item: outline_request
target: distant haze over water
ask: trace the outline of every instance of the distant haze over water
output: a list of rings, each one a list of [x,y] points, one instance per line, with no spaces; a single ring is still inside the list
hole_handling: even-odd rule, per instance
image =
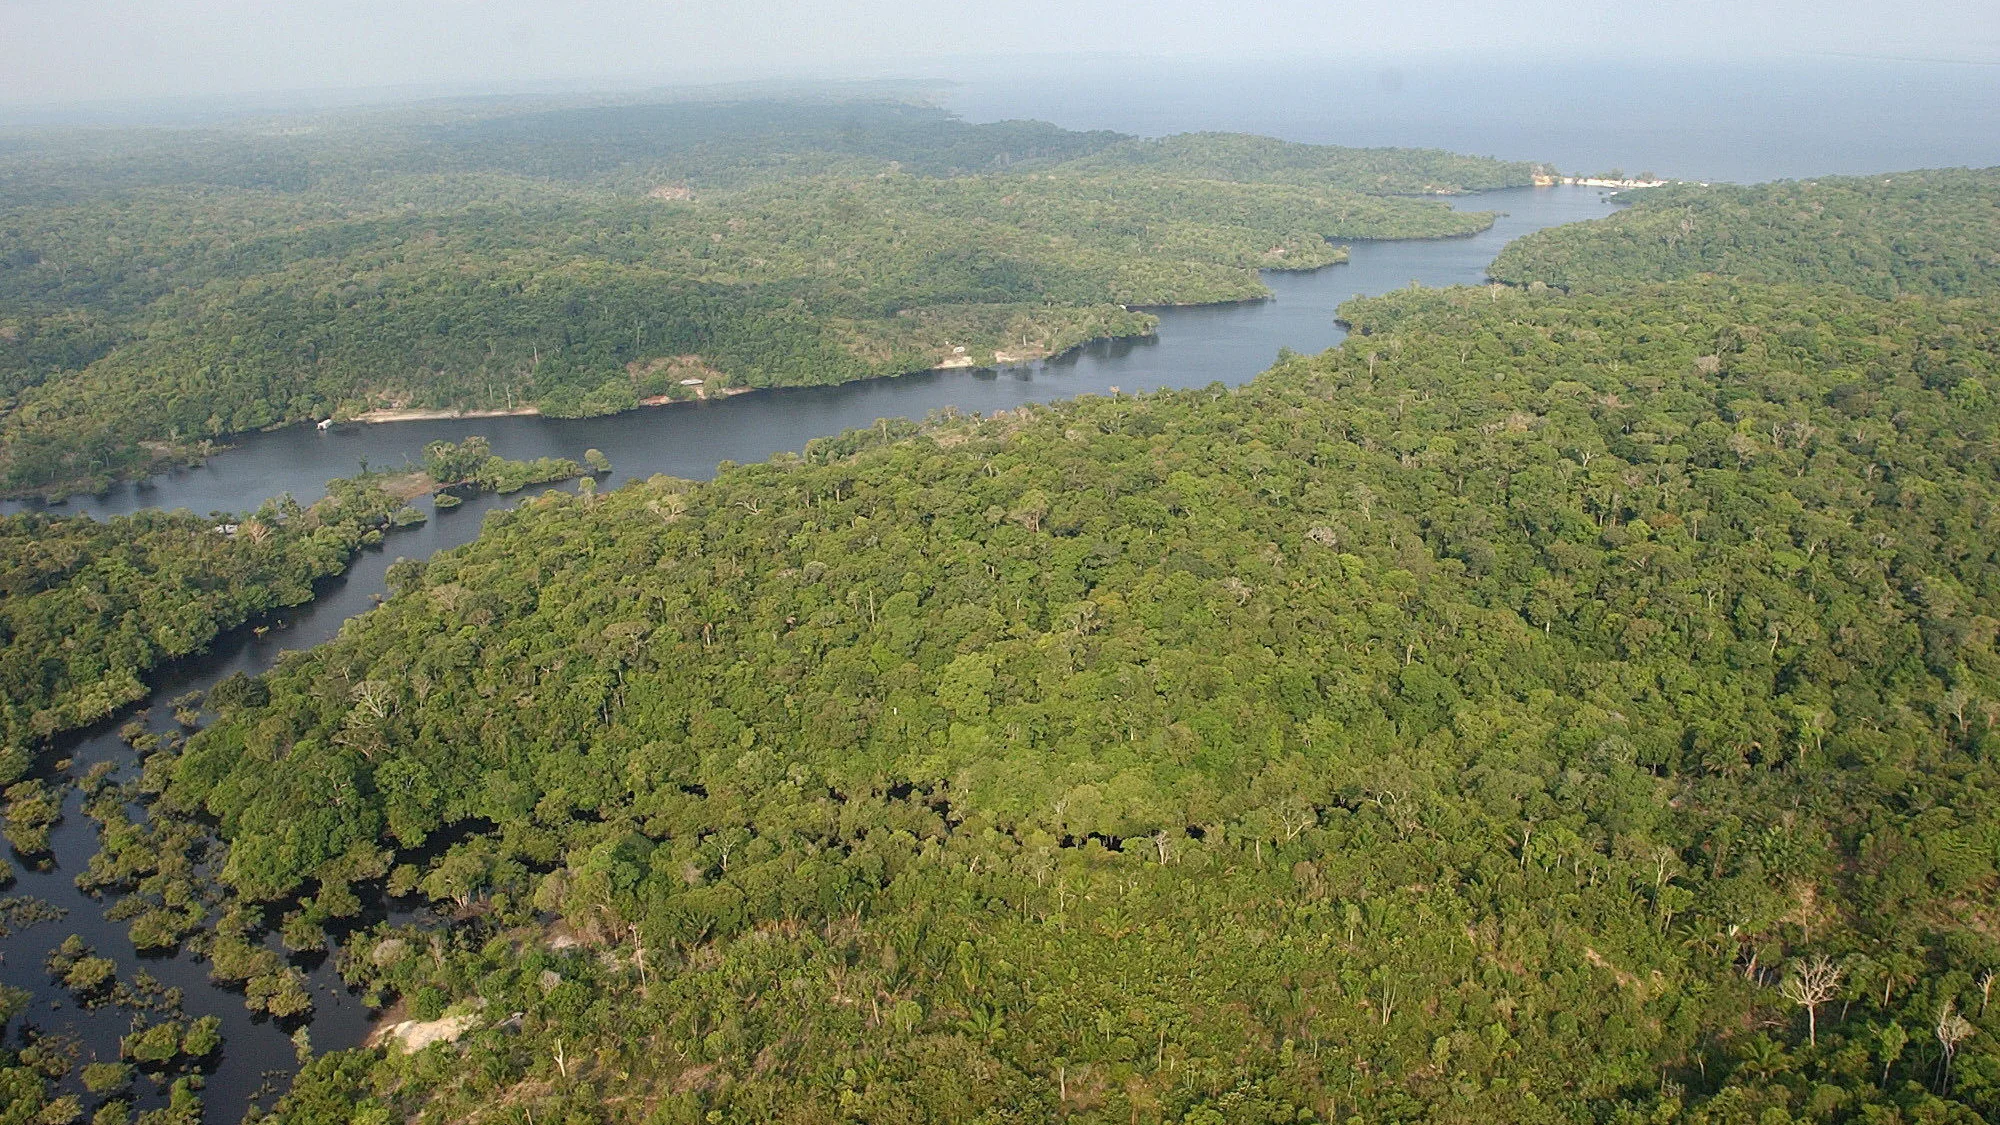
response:
[[[1262,65],[1135,59],[996,65],[958,70],[943,102],[974,120],[1037,118],[1076,128],[1108,128],[1149,135],[1195,130],[1249,131],[1316,143],[1425,146],[1511,159],[1546,160],[1571,173],[1652,171],[1668,177],[1746,182],[1927,167],[2000,165],[2000,65],[1830,56],[1709,64],[1673,62],[1480,61],[1458,56],[1398,57],[1377,60],[1286,61]]]
[[[944,56],[918,64],[857,64],[852,70],[693,86],[694,76],[460,83],[121,100],[36,106],[0,104],[0,148],[10,130],[83,125],[201,125],[437,100],[497,108],[513,98],[595,102],[686,96],[756,97],[814,95],[931,98],[977,122],[1019,117],[1148,135],[1204,130],[1256,132],[1298,141],[1369,146],[1421,146],[1510,159],[1550,161],[1566,173],[1655,172],[1666,177],[1744,182],[1933,167],[2000,165],[2000,63],[1970,50],[1965,61],[1808,55],[1728,62],[1488,57],[1449,52],[1251,62],[1104,54],[1019,57]]]

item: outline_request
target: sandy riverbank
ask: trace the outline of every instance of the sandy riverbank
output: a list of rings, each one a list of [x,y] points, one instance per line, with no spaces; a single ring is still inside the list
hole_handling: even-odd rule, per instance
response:
[[[434,410],[391,408],[377,408],[354,416],[351,421],[369,423],[452,420],[518,416],[536,416],[542,413],[538,408],[529,406],[509,409],[467,410]]]
[[[509,409],[463,410],[390,408],[377,408],[356,415],[348,421],[371,424],[422,421],[447,421],[507,417],[541,416],[543,412],[536,406],[524,406]],[[704,388],[695,389],[693,400],[729,397],[750,393],[756,388],[744,387],[721,388],[711,393]],[[644,407],[667,405],[688,399],[677,399],[669,395],[659,395],[640,399],[638,405]]]
[[[1682,184],[1697,183],[1692,181],[1671,181],[1660,179],[1617,179],[1598,177],[1577,177],[1536,175],[1534,179],[1534,186],[1540,187],[1558,185],[1611,188],[1616,189],[1631,189],[1664,186],[1670,183]],[[1697,186],[1710,186],[1704,181]]]
[[[711,397],[724,398],[750,393],[758,388],[744,387],[735,387],[721,388],[710,394],[705,387],[693,389],[693,400],[705,400]],[[685,402],[691,400],[683,398],[676,398],[667,394],[663,394],[639,399],[639,406],[646,407],[670,405],[676,402]]]

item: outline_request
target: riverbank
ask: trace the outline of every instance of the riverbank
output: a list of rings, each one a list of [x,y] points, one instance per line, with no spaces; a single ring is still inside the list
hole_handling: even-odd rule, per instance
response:
[[[538,407],[524,406],[519,408],[476,410],[376,408],[354,416],[349,421],[374,424],[399,422],[459,420],[505,417],[539,416],[542,412]],[[324,428],[328,423],[322,422]]]
[[[741,386],[719,388],[712,392],[705,385],[692,388],[692,401],[703,401],[713,398],[728,398],[751,393],[759,388]],[[677,398],[670,394],[660,394],[639,399],[639,407],[665,406],[691,401],[687,398]]]
[[[1606,188],[1624,190],[1665,186],[1672,184],[1680,184],[1705,187],[1710,186],[1707,182],[1650,178],[1644,179],[1593,177],[1546,176],[1538,175],[1535,179],[1535,186],[1542,187],[1559,185]]]
[[[536,406],[521,406],[516,408],[473,410],[395,408],[377,408],[356,415],[346,421],[370,424],[472,420],[495,418],[544,416],[544,411]],[[759,388],[743,387],[720,388],[712,393],[703,387],[693,389],[692,400],[729,397],[750,393]],[[638,407],[662,406],[691,400],[685,397],[663,394],[638,399]]]
[[[916,375],[1019,365],[1060,358],[1094,344],[1115,340],[1142,338],[1151,332],[1135,336],[1097,336],[1054,352],[1032,349],[994,351],[990,365],[969,354],[955,354],[929,367],[869,377],[831,385],[840,386]],[[545,412],[535,405],[500,409],[430,409],[386,407],[372,409],[340,421],[370,424],[458,421],[500,418],[545,417]],[[765,387],[733,386],[710,389],[706,384],[689,387],[689,395],[659,394],[638,399],[637,409],[737,397],[763,390],[789,389],[783,386]],[[1229,301],[1160,307],[1192,308],[1241,303]],[[341,423],[331,421],[318,423],[322,430]],[[1329,266],[1346,262],[1345,247],[1341,257]],[[1324,266],[1285,272],[1309,272]],[[228,447],[220,447],[209,454],[226,452]],[[630,411],[620,411],[601,417],[613,417]]]
[[[684,410],[638,410],[580,418],[518,414],[483,418],[413,418],[396,425],[341,425],[324,432],[299,424],[235,435],[225,456],[73,495],[58,510],[103,518],[148,508],[233,511],[284,491],[305,502],[318,495],[327,479],[352,475],[362,461],[378,471],[417,466],[426,443],[482,434],[511,457],[575,456],[580,449],[599,448],[619,469],[600,488],[634,475],[708,476],[720,460],[754,461],[844,429],[872,427],[878,418],[922,418],[935,408],[985,412],[1120,387],[1127,393],[1245,379],[1271,365],[1281,345],[1308,354],[1340,342],[1332,311],[1344,299],[1410,285],[1480,284],[1499,249],[1515,237],[1546,226],[1604,217],[1608,209],[1597,189],[1557,186],[1474,194],[1451,201],[1457,210],[1492,213],[1494,224],[1476,234],[1434,239],[1354,240],[1348,261],[1315,270],[1265,269],[1255,298],[1216,304],[1132,307],[1156,320],[1149,335],[1090,340],[1040,358],[997,338],[990,347],[1008,353],[988,363],[990,352],[970,346],[963,365],[832,385],[738,388],[702,401],[683,396]],[[48,510],[33,498],[0,503],[0,511]],[[957,359],[935,351],[917,362]],[[681,377],[704,377],[690,367]]]

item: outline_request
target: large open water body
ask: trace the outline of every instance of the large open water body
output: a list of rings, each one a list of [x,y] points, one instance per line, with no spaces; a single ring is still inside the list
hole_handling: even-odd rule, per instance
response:
[[[1489,231],[1460,239],[1354,243],[1349,262],[1306,273],[1266,273],[1273,297],[1239,304],[1161,309],[1159,332],[1150,340],[1102,342],[1053,360],[995,371],[933,372],[834,387],[779,390],[577,421],[527,417],[345,426],[324,434],[308,426],[247,436],[208,464],[117,487],[102,497],[76,498],[55,510],[105,516],[151,507],[241,511],[285,490],[305,501],[318,497],[327,479],[352,473],[362,461],[386,469],[420,457],[424,443],[481,433],[507,457],[571,456],[593,446],[609,454],[616,471],[604,486],[658,473],[707,478],[724,459],[747,463],[880,418],[921,418],[942,409],[987,412],[1081,395],[1246,382],[1271,364],[1281,347],[1309,353],[1337,344],[1344,334],[1333,318],[1341,301],[1410,285],[1477,284],[1504,243],[1534,229],[1602,216],[1612,208],[1599,189],[1557,187],[1500,191],[1459,198],[1454,207],[1502,213]],[[49,949],[73,931],[119,963],[121,978],[140,968],[185,991],[190,1016],[214,1013],[224,1020],[225,1054],[207,1080],[207,1117],[212,1122],[235,1122],[266,1082],[292,1070],[294,1051],[285,1029],[250,1017],[237,993],[208,986],[205,965],[189,957],[139,958],[120,924],[103,920],[104,905],[77,892],[71,882],[97,848],[95,828],[72,791],[54,838],[55,864],[45,871],[25,870],[10,893],[37,897],[68,909],[63,920],[31,926],[0,942],[0,971],[10,983],[33,989],[36,1001],[27,1018],[42,1030],[72,1034],[97,1058],[113,1058],[128,1021],[119,1010],[79,1011],[39,968]],[[317,600],[226,636],[208,653],[156,672],[148,722],[157,731],[174,726],[169,701],[240,671],[262,673],[285,651],[322,643],[346,620],[375,606],[387,566],[398,556],[424,557],[475,538],[485,513],[518,499],[481,496],[363,552],[346,573],[323,584]],[[308,1031],[318,1051],[356,1045],[366,1033],[368,1014],[358,997],[345,991],[328,961],[310,964],[317,1010]],[[131,762],[115,728],[129,713],[72,738],[64,748],[78,776],[97,761]]]
[[[972,63],[952,70],[944,103],[972,120],[1030,118],[1082,129],[1104,128],[1146,135],[1203,130],[1245,131],[1305,142],[1369,146],[1429,146],[1514,160],[1548,161],[1570,174],[1653,171],[1672,178],[1742,182],[1939,167],[2000,165],[2000,63],[1991,45],[1965,44],[1969,62],[1798,54],[1729,62],[1594,58],[1527,58],[1432,52],[1359,59],[1292,59],[1256,64],[1127,58]]]

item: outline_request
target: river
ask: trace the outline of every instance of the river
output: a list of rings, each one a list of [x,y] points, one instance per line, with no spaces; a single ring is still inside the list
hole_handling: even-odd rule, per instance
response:
[[[1607,214],[1603,191],[1553,186],[1482,193],[1453,200],[1457,208],[1503,212],[1489,231],[1461,239],[1354,243],[1349,262],[1306,273],[1266,273],[1272,298],[1239,304],[1161,309],[1159,332],[1147,340],[1101,342],[1052,360],[1002,370],[932,372],[834,387],[785,389],[575,421],[528,417],[344,426],[324,434],[308,426],[247,436],[205,465],[114,488],[101,497],[77,497],[55,510],[105,516],[151,507],[241,511],[286,490],[307,502],[320,496],[326,479],[352,474],[361,463],[388,469],[418,459],[426,442],[483,433],[507,457],[580,456],[587,447],[605,451],[615,468],[603,487],[660,473],[706,479],[721,461],[751,462],[881,418],[921,418],[941,409],[987,412],[1082,395],[1245,383],[1271,364],[1281,347],[1311,353],[1341,342],[1333,311],[1343,300],[1410,285],[1478,284],[1502,245],[1532,230]],[[29,926],[0,941],[0,966],[8,983],[33,990],[34,1002],[23,1019],[42,1032],[75,1037],[84,1058],[115,1059],[128,1016],[114,1006],[82,1011],[40,968],[49,950],[72,932],[118,963],[122,980],[140,968],[184,992],[187,1015],[216,1014],[224,1023],[225,1048],[206,1080],[207,1121],[234,1124],[254,1099],[266,1104],[294,1068],[294,1047],[286,1030],[250,1016],[237,993],[209,985],[206,965],[188,956],[141,958],[126,938],[124,925],[104,920],[105,903],[80,894],[71,882],[97,848],[96,830],[73,789],[53,838],[53,866],[35,872],[16,860],[19,882],[4,894],[34,896],[68,911],[62,920]],[[474,539],[486,512],[516,500],[483,495],[362,553],[345,574],[323,583],[317,600],[221,638],[211,651],[155,672],[146,722],[160,732],[174,725],[168,701],[242,671],[257,674],[271,667],[281,652],[319,644],[379,600],[387,566],[399,556],[423,557]],[[368,1012],[341,984],[328,959],[308,961],[316,1007],[308,1032],[317,1051],[357,1045],[366,1034]],[[129,774],[133,756],[115,733],[131,710],[64,743],[74,776],[107,759]],[[163,1100],[140,1081],[142,1107]]]

